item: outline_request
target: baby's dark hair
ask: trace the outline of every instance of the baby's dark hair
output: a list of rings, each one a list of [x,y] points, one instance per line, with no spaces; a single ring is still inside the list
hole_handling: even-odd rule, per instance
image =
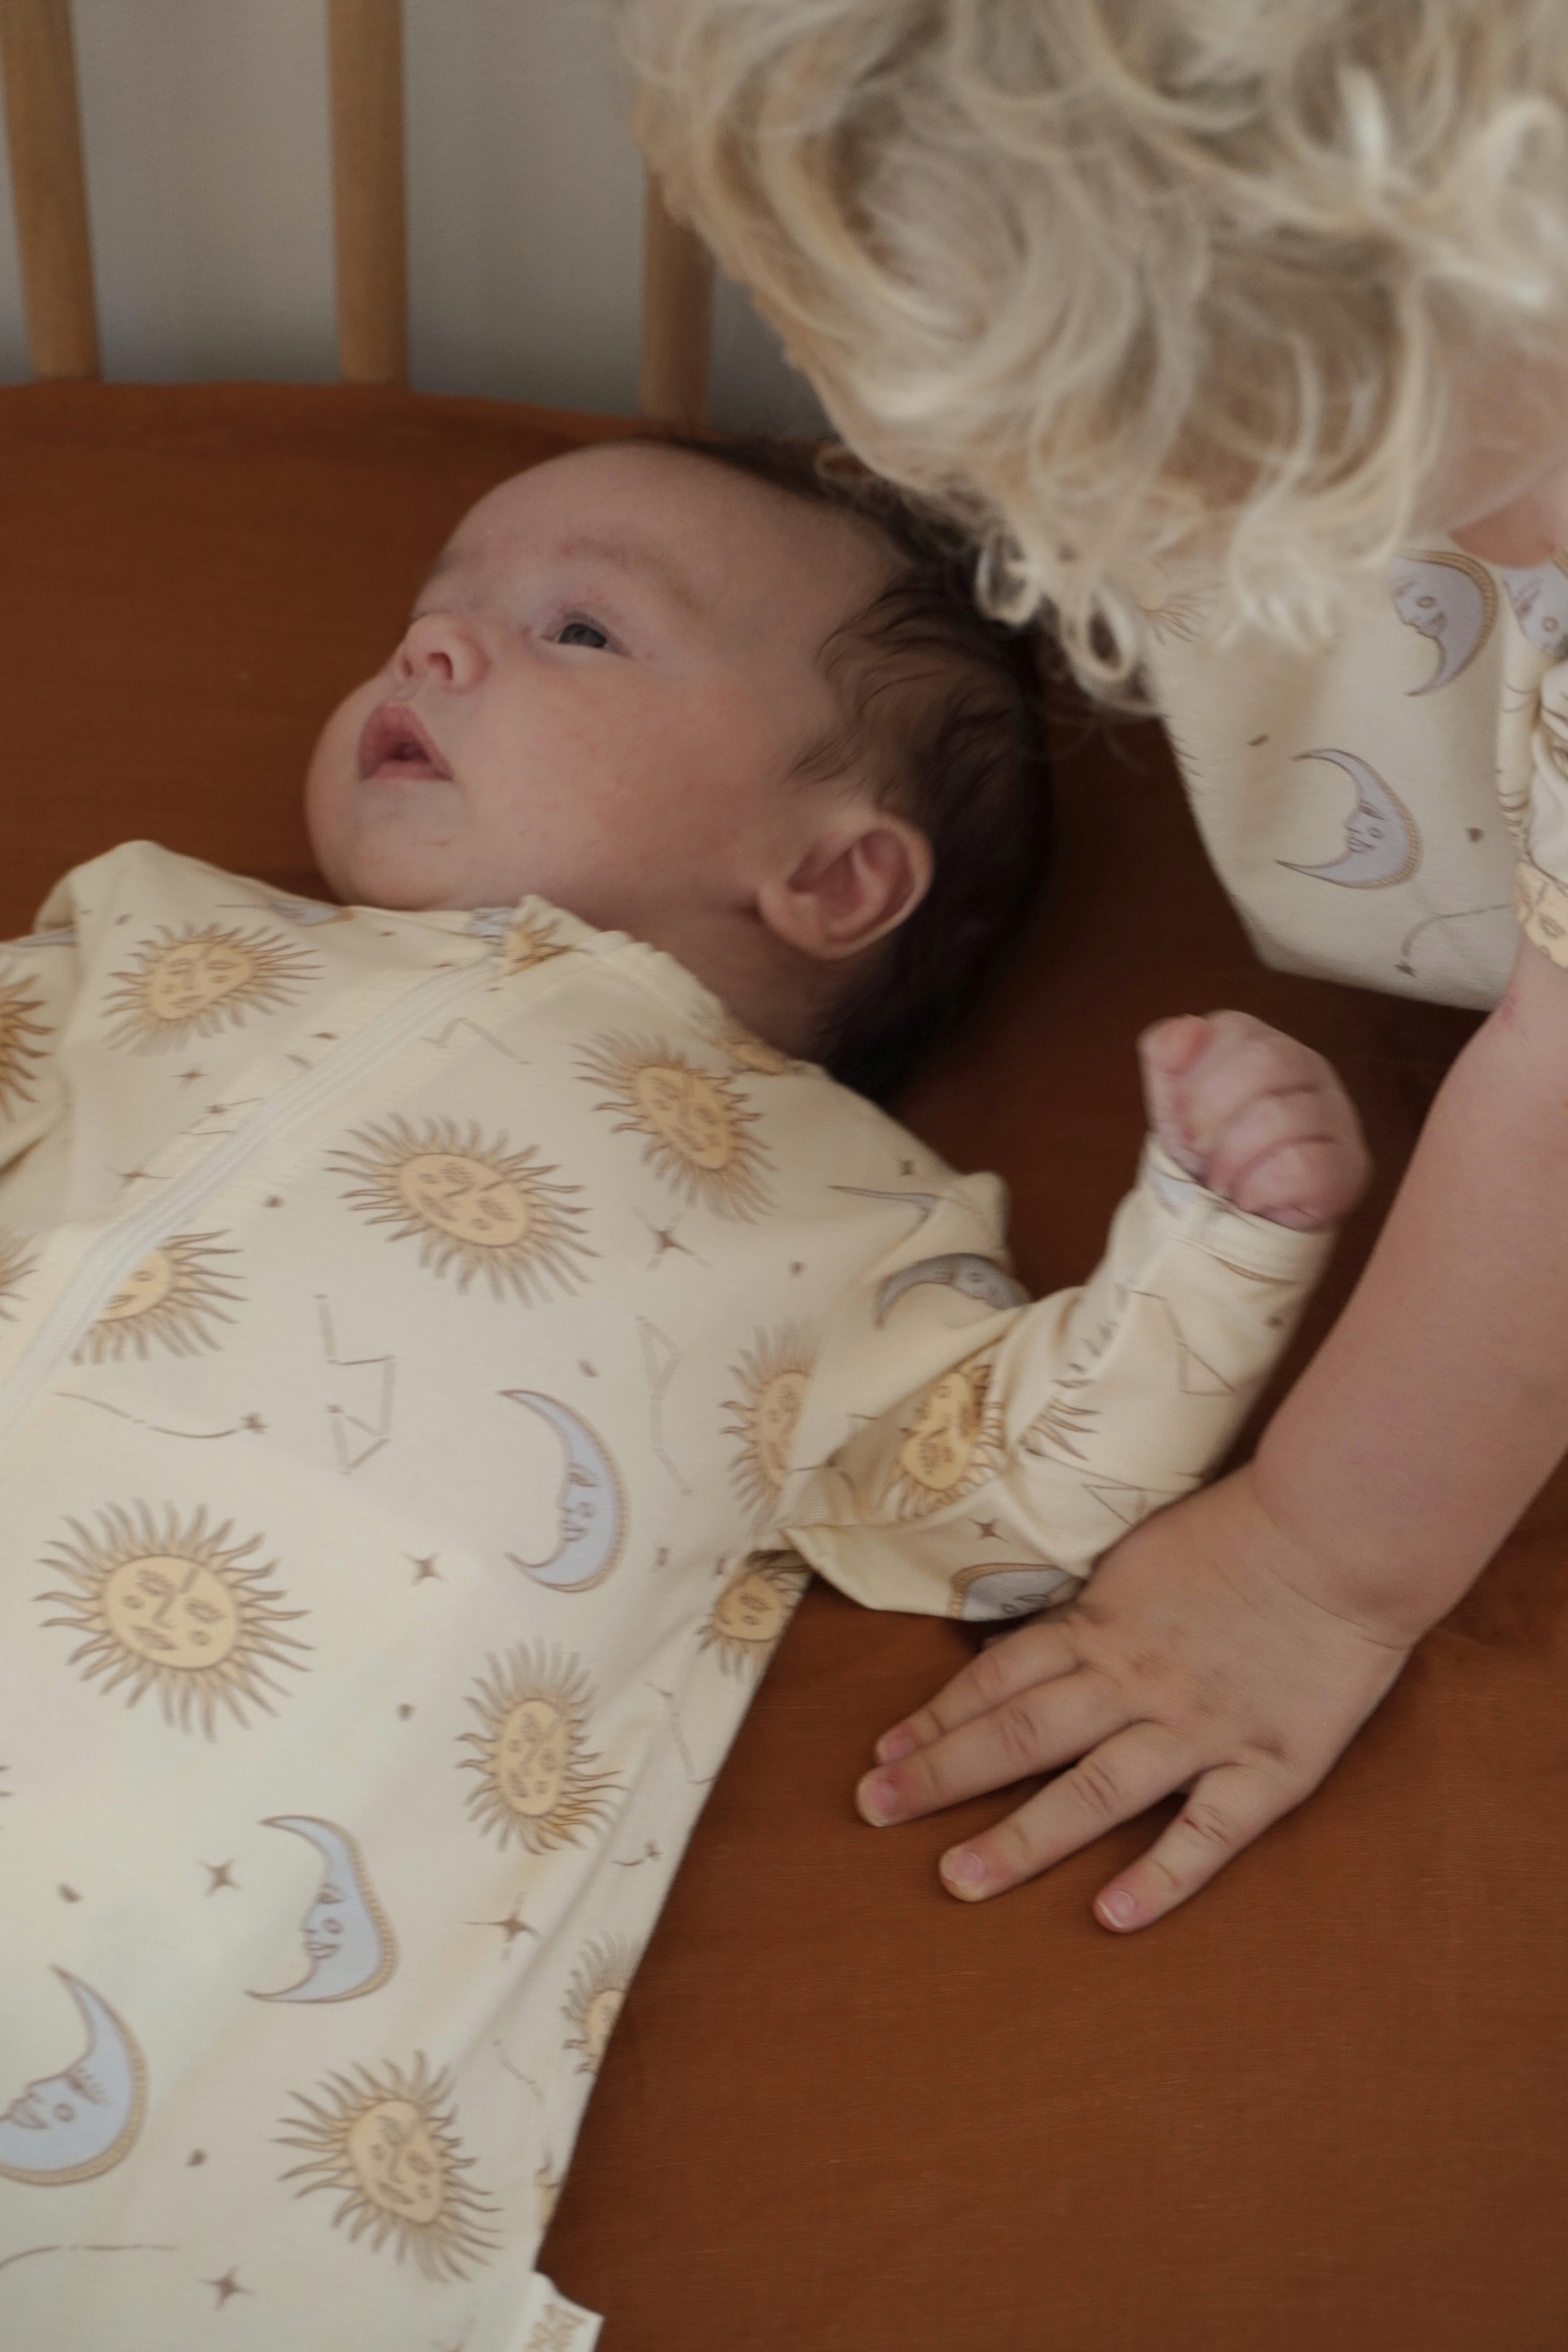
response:
[[[868,606],[839,626],[823,648],[824,662],[844,701],[845,720],[795,762],[796,777],[827,780],[882,749],[881,802],[921,829],[933,851],[933,880],[921,904],[883,943],[830,1008],[814,1050],[842,1083],[881,1101],[975,1008],[1027,924],[1045,877],[1049,841],[1049,782],[1037,639],[982,614],[973,598],[973,549],[946,522],[860,466],[838,446],[782,436],[727,436],[664,432],[647,437],[721,464],[810,503],[861,520],[890,543],[898,562],[892,578]]]

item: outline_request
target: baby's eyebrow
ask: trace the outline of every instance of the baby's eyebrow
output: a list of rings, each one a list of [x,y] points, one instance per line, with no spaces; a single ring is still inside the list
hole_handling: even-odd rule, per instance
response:
[[[583,535],[564,542],[559,552],[566,559],[586,557],[653,578],[675,601],[696,617],[707,618],[710,611],[709,601],[702,596],[687,571],[663,544],[633,532],[611,535]]]
[[[663,544],[632,531],[614,534],[585,534],[564,541],[554,551],[557,560],[568,561],[582,558],[602,562],[620,570],[651,578],[680,606],[693,616],[703,620],[710,616],[710,600],[704,597],[686,570]],[[437,557],[421,583],[416,603],[447,574],[461,568],[464,559],[455,545],[448,545]]]

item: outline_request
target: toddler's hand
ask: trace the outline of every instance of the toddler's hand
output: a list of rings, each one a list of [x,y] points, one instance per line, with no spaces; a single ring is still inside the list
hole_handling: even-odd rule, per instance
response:
[[[1371,1168],[1356,1113],[1330,1064],[1310,1049],[1242,1012],[1221,1011],[1205,1018],[1186,1015],[1163,1021],[1142,1033],[1138,1048],[1150,1126],[1163,1147],[1180,1166],[1243,1211],[1301,1231],[1335,1223],[1355,1204]]]

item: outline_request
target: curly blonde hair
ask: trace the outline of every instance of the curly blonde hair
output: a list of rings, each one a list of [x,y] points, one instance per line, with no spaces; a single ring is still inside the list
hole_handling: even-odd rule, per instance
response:
[[[1131,698],[1152,602],[1178,602],[1200,582],[1222,630],[1257,625],[1300,646],[1321,641],[1358,587],[1406,541],[1486,364],[1568,351],[1568,8],[1562,0],[616,0],[626,51],[640,81],[637,130],[669,195],[774,322],[851,447],[878,470],[954,515],[981,540],[980,590],[989,609],[1013,621],[1048,608],[1079,674],[1105,694]]]

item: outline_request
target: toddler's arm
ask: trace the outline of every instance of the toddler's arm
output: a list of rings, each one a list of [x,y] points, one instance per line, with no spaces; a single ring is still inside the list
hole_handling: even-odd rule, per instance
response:
[[[1144,1042],[1146,1084],[1155,1129],[1136,1189],[1119,1209],[1105,1259],[1084,1286],[1013,1311],[963,1270],[987,1267],[945,1235],[910,1243],[918,1262],[878,1276],[847,1307],[816,1369],[800,1452],[808,1462],[825,1430],[837,1427],[828,1457],[796,1474],[780,1532],[839,1587],[869,1605],[983,1617],[1016,1614],[1083,1577],[1126,1528],[1191,1491],[1222,1458],[1287,1339],[1329,1247],[1322,1228],[1354,1199],[1365,1165],[1353,1113],[1328,1066],[1304,1048],[1238,1013],[1165,1024]],[[898,1400],[869,1416],[856,1409],[879,1397]]]
[[[1344,1315],[1264,1436],[1256,1462],[1134,1532],[1101,1561],[1087,1607],[1000,1643],[880,1743],[870,1803],[881,1819],[914,1817],[1056,1765],[1083,1759],[1008,1819],[944,1859],[948,1885],[971,1896],[1003,1891],[1174,1790],[1188,1792],[1181,1812],[1151,1849],[1102,1889],[1095,1906],[1106,1926],[1138,1928],[1174,1907],[1317,1786],[1396,1677],[1416,1638],[1462,1594],[1563,1452],[1568,1402],[1568,972],[1527,940],[1506,996],[1446,1080],[1370,1265]]]

